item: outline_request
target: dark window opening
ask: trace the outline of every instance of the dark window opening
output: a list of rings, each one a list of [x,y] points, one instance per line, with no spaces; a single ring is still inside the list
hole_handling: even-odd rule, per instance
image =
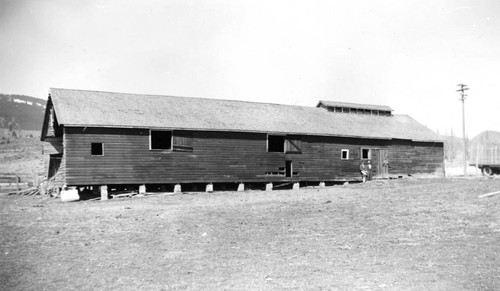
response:
[[[91,143],[91,155],[102,156],[103,154],[103,143]]]
[[[268,135],[268,152],[284,152],[284,148],[285,138],[284,136],[270,135]]]
[[[172,132],[170,131],[155,131],[151,130],[150,137],[150,149],[171,149],[172,147]]]
[[[342,149],[341,152],[341,159],[344,160],[348,160],[349,158],[349,150],[347,149]]]
[[[362,159],[368,159],[372,158],[370,156],[370,149],[362,149]]]

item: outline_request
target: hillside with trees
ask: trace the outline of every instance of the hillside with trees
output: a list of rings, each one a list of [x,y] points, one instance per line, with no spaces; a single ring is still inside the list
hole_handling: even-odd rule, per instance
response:
[[[10,131],[22,130],[41,131],[43,116],[44,116],[46,101],[32,97],[20,95],[10,95],[0,94],[0,128],[6,128]]]
[[[40,136],[45,110],[46,101],[28,96],[18,95],[10,95],[0,94],[0,183],[7,183],[19,176],[21,182],[29,181],[33,179],[33,173],[43,173],[42,148],[42,143],[40,140]]]

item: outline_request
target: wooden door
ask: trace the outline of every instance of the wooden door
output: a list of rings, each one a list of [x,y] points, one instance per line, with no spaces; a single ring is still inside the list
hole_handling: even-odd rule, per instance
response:
[[[388,150],[386,149],[381,149],[379,150],[378,151],[378,155],[377,172],[377,176],[381,178],[388,178]]]

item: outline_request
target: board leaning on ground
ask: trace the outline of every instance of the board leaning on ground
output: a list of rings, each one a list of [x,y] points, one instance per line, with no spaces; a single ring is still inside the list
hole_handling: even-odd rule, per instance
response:
[[[372,160],[374,178],[400,177],[410,175],[444,175],[443,141],[438,135],[409,116],[397,114],[388,106],[319,101],[316,107],[312,107],[213,99],[104,92],[63,89],[50,89],[41,137],[45,144],[44,151],[48,178],[60,173],[62,184],[67,186],[146,185],[146,188],[169,184],[204,183],[239,183],[360,181],[359,165],[361,161]]]

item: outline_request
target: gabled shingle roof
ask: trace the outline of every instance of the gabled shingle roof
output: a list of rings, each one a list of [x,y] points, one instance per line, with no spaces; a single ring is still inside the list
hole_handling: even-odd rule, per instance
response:
[[[50,95],[59,123],[66,126],[154,128],[217,131],[256,132],[336,136],[372,138],[379,139],[406,139],[418,141],[441,141],[439,136],[407,115],[382,116],[332,113],[322,108],[239,101],[214,99],[102,92],[64,89],[51,89]]]

